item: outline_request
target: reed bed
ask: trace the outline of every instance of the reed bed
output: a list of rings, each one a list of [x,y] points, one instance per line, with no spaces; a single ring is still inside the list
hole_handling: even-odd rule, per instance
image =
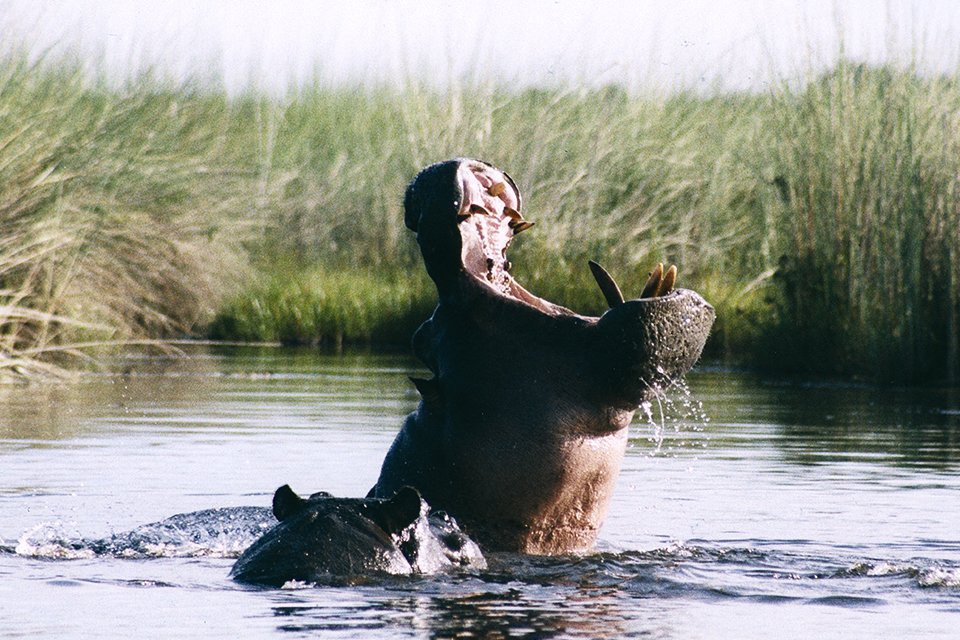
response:
[[[224,134],[219,128],[229,124],[225,98],[189,92],[187,87],[169,87],[149,79],[122,89],[109,89],[87,78],[68,61],[54,66],[29,62],[25,55],[9,54],[0,65],[0,378],[9,373],[62,375],[64,359],[87,359],[83,346],[193,334],[212,317],[222,283],[241,270],[245,262],[229,216],[242,206],[233,195],[238,169],[221,161]]]
[[[402,189],[425,164],[460,155],[484,158],[508,170],[523,190],[525,216],[538,222],[511,249],[517,277],[534,292],[582,312],[599,313],[604,305],[585,264],[596,258],[635,296],[654,262],[676,262],[682,285],[700,290],[719,309],[711,355],[769,368],[860,375],[883,381],[957,379],[960,274],[960,84],[957,77],[930,77],[911,67],[866,67],[847,61],[802,83],[775,84],[767,94],[631,94],[621,89],[519,89],[475,82],[440,91],[412,82],[400,87],[305,86],[280,99],[255,93],[229,98],[213,87],[163,82],[148,75],[129,86],[113,89],[64,62],[31,65],[14,53],[0,61],[0,370],[19,357],[45,367],[74,343],[197,335],[303,344],[406,343],[413,327],[428,315],[434,295],[401,212]]]
[[[802,91],[780,90],[771,97],[769,140],[763,147],[770,155],[780,202],[769,208],[771,230],[778,257],[776,320],[768,335],[779,338],[777,353],[795,368],[862,373],[885,380],[960,379],[957,344],[960,328],[960,89],[956,77],[923,77],[912,69],[873,68],[844,61],[829,74],[810,81]]]
[[[291,273],[275,272],[259,284],[227,299],[211,325],[208,334],[213,339],[319,346],[338,351],[348,342],[361,342],[390,348],[409,344],[414,330],[431,314],[436,301],[427,278],[417,273],[406,275],[355,271],[331,271],[315,268]]]

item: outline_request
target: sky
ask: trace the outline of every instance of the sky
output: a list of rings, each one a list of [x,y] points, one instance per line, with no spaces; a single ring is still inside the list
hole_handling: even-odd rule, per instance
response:
[[[438,85],[464,79],[525,84],[599,85],[616,82],[627,87],[761,89],[774,78],[796,77],[805,70],[829,64],[836,57],[841,39],[848,56],[869,61],[918,59],[931,70],[956,70],[960,56],[960,0],[682,0],[610,1],[550,0],[461,2],[433,0],[358,0],[335,2],[292,0],[166,0],[162,2],[127,0],[0,0],[0,36],[6,45],[22,45],[35,52],[70,51],[79,54],[86,64],[120,80],[149,65],[174,78],[194,77],[221,81],[233,92],[253,85],[276,93],[316,77],[325,82],[373,83],[419,79]]]

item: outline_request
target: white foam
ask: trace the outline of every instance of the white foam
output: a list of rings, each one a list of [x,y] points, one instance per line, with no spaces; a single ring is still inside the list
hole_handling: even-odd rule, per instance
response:
[[[870,576],[886,576],[904,572],[910,569],[909,567],[889,562],[884,562],[871,566],[867,564],[865,575]]]
[[[935,567],[920,571],[917,577],[917,581],[920,586],[927,587],[948,587],[953,588],[960,587],[960,568],[949,568]]]
[[[298,590],[310,588],[313,586],[311,583],[293,579],[295,580],[290,580],[281,585],[281,590]]]
[[[16,554],[28,557],[55,559],[88,559],[95,556],[93,550],[83,547],[77,548],[77,546],[70,543],[71,536],[64,524],[59,522],[41,523],[30,529],[20,536],[14,549]]]

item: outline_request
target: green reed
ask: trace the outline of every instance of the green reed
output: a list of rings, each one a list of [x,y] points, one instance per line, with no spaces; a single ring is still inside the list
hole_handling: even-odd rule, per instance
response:
[[[922,77],[908,69],[876,68],[845,62],[798,90],[782,89],[772,95],[769,132],[764,148],[770,160],[780,200],[768,210],[778,256],[776,317],[769,334],[780,342],[775,352],[796,368],[856,372],[889,381],[960,377],[957,352],[960,260],[960,90],[955,77]]]
[[[12,372],[62,372],[53,362],[63,355],[84,356],[74,345],[189,334],[210,318],[221,284],[244,267],[230,216],[239,206],[233,190],[243,169],[220,161],[226,125],[230,123],[225,99],[144,78],[139,84],[113,90],[88,80],[75,64],[30,63],[25,55],[12,53],[0,61],[0,378]]]
[[[637,295],[649,269],[658,261],[678,263],[681,285],[702,291],[719,311],[710,353],[755,365],[909,380],[958,376],[960,109],[959,78],[925,77],[912,68],[869,68],[846,62],[798,87],[786,82],[764,94],[629,93],[617,87],[590,89],[520,89],[468,82],[442,91],[411,83],[398,87],[305,86],[279,99],[254,92],[231,98],[209,85],[172,84],[148,75],[123,88],[110,87],[67,63],[30,64],[14,53],[0,62],[0,369],[18,357],[49,364],[43,352],[78,342],[205,334],[227,339],[337,344],[343,341],[407,343],[412,327],[427,316],[435,294],[423,272],[413,234],[404,227],[401,205],[405,184],[424,165],[455,156],[480,157],[508,170],[523,191],[525,216],[537,222],[510,250],[518,279],[536,293],[582,312],[599,313],[604,308],[585,261],[596,258],[619,280],[626,295]]]
[[[314,345],[338,349],[346,342],[364,342],[387,346],[408,345],[414,331],[430,314],[437,300],[425,276],[400,274],[362,272],[355,270],[330,271],[323,269],[311,268],[294,274],[278,270],[261,282],[226,300],[210,326],[209,334],[213,339],[278,342],[288,345]]]

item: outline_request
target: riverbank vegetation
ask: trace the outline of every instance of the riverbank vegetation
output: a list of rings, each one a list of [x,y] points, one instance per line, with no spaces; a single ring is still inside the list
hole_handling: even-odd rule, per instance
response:
[[[860,376],[884,382],[960,379],[960,75],[934,76],[908,66],[871,67],[845,60],[800,82],[782,82],[761,93],[630,93],[615,86],[595,89],[521,89],[471,83],[441,91],[412,83],[397,87],[306,86],[280,99],[252,92],[233,97],[206,85],[170,83],[149,74],[121,88],[89,76],[68,60],[33,62],[13,52],[0,59],[0,372],[38,373],[86,355],[83,344],[189,336],[309,344],[403,344],[432,307],[435,296],[401,212],[402,189],[418,170],[431,162],[460,155],[484,158],[509,171],[523,192],[525,215],[539,224],[516,241],[511,256],[518,279],[537,294],[583,312],[601,312],[604,304],[585,263],[593,258],[605,265],[628,295],[637,295],[650,267],[660,261],[679,264],[681,285],[701,291],[719,312],[708,355],[758,368]]]

